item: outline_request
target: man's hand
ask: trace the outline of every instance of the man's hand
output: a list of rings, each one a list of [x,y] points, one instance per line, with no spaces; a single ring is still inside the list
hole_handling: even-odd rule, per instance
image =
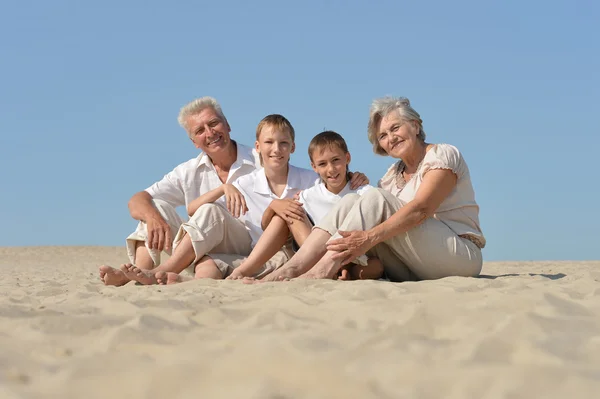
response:
[[[170,226],[163,218],[159,216],[160,217],[152,217],[146,221],[148,238],[147,237],[147,241],[149,248],[161,251],[163,250],[169,251],[171,248],[173,238],[172,238]]]
[[[351,172],[349,173],[350,177],[350,189],[355,190],[364,185],[365,185],[369,184],[369,180],[367,176],[360,172]]]
[[[269,206],[275,213],[289,223],[293,223],[294,220],[302,221],[305,217],[305,212],[303,207],[301,203],[296,200],[292,199],[274,199]]]
[[[248,210],[244,196],[240,192],[236,187],[231,184],[224,184],[223,189],[224,195],[226,200],[227,208],[232,215],[237,218],[245,214]]]

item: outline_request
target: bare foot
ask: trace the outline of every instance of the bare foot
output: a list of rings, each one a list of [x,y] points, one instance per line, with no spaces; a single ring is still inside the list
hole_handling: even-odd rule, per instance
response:
[[[105,285],[121,286],[129,282],[130,280],[122,271],[107,265],[101,265],[99,268],[100,279],[104,282]]]
[[[298,277],[298,279],[333,279],[337,276],[338,270],[330,270],[318,264],[311,269],[307,272]]]
[[[166,284],[167,285],[175,284],[183,282],[193,280],[190,278],[186,278],[177,273],[160,271],[155,274],[155,277],[158,283],[162,285]]]
[[[284,281],[286,281],[299,276],[300,274],[295,268],[289,267],[288,268],[282,267],[269,274],[262,279],[261,282]]]
[[[158,283],[155,277],[156,272],[149,270],[144,270],[137,267],[131,264],[122,264],[121,267],[121,271],[131,280],[137,281],[141,284],[146,285],[153,285]]]

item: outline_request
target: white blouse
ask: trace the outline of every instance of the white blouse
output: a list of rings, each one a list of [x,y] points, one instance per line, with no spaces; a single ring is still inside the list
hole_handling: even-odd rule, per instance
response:
[[[403,205],[414,199],[426,173],[433,169],[446,169],[451,170],[457,175],[457,183],[453,190],[440,205],[433,215],[434,218],[445,224],[458,235],[474,242],[481,249],[487,244],[480,227],[479,216],[479,206],[477,205],[468,167],[457,147],[447,144],[435,144],[426,154],[414,175],[406,183],[402,177],[402,172],[405,166],[402,160],[392,165],[379,182],[378,186],[390,192],[400,200]]]

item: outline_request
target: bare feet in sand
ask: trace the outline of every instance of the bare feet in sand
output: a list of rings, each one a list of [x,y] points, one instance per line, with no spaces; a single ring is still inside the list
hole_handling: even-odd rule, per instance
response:
[[[128,279],[136,281],[144,285],[151,285],[158,284],[157,280],[155,277],[156,272],[154,272],[151,270],[144,270],[137,267],[131,264],[125,264],[121,266],[121,270],[125,275]]]
[[[168,272],[160,271],[155,274],[155,277],[158,283],[162,285],[170,285],[192,280],[193,279],[184,277],[179,274],[172,272]]]
[[[337,276],[339,268],[333,269],[329,267],[325,267],[319,264],[317,264],[307,272],[296,278],[299,279],[333,279]]]
[[[130,280],[122,271],[107,265],[103,265],[99,267],[99,272],[100,278],[104,283],[106,285],[121,286],[129,282]]]

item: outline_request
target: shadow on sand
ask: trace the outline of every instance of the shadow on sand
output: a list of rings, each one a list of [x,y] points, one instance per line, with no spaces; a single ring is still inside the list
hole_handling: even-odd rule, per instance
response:
[[[510,274],[506,274],[494,276],[490,275],[481,275],[477,276],[480,278],[489,279],[495,279],[505,277],[512,277],[533,276],[531,277],[541,276],[551,280],[557,280],[566,277],[566,274],[562,273],[552,274],[534,273],[520,274],[516,273],[512,273]]]

